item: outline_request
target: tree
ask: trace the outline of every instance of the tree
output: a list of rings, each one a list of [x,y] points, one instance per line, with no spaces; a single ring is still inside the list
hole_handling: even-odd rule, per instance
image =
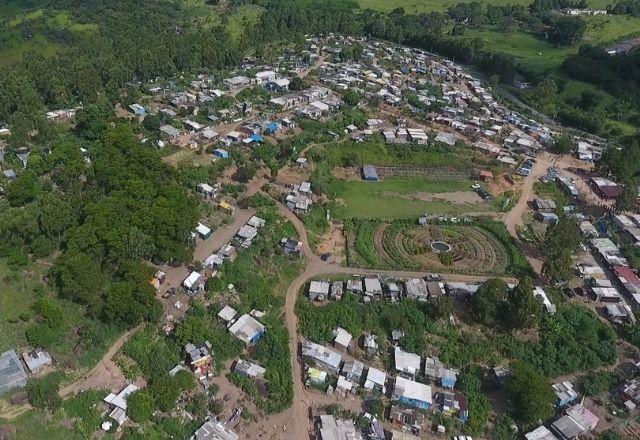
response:
[[[105,133],[108,127],[106,118],[99,106],[95,104],[90,104],[82,109],[78,110],[75,117],[76,125],[76,131],[78,135],[88,140],[93,141],[100,139]]]
[[[151,132],[155,132],[158,131],[161,125],[161,121],[159,116],[154,114],[147,114],[144,119],[143,121],[143,125],[147,130]]]
[[[178,383],[175,378],[168,375],[164,375],[154,380],[151,385],[150,390],[156,403],[157,408],[162,411],[169,411],[173,409],[181,391]]]
[[[234,177],[235,180],[242,183],[246,183],[250,181],[255,175],[257,171],[257,167],[252,163],[245,164],[239,165]]]
[[[343,97],[345,104],[352,107],[357,106],[360,101],[361,97],[359,93],[356,91],[352,89],[348,89],[345,93]]]
[[[550,116],[555,116],[558,104],[558,90],[556,82],[552,78],[547,78],[536,86],[532,91],[528,93],[530,99],[541,112]]]
[[[155,402],[151,392],[147,389],[143,389],[130,394],[127,398],[127,413],[131,416],[132,420],[138,423],[143,423],[149,420],[155,411]]]
[[[29,401],[34,407],[44,409],[54,410],[60,407],[62,403],[62,400],[58,393],[60,381],[62,380],[62,373],[51,373],[39,378],[31,378],[27,383],[27,393]]]
[[[506,387],[506,392],[511,414],[515,419],[528,427],[536,423],[540,420],[544,421],[550,418],[554,413],[554,406],[555,396],[547,379],[530,365],[523,362],[516,362],[511,367],[511,375],[508,380]]]
[[[557,223],[549,227],[546,233],[544,242],[542,247],[545,254],[545,262],[543,266],[543,272],[551,281],[560,281],[568,279],[571,275],[573,266],[572,255],[577,249],[581,241],[581,237],[579,228],[575,221],[569,218],[565,215],[561,215]]]
[[[499,417],[492,429],[490,438],[493,440],[517,440],[517,427],[515,423],[511,417],[504,415]]]
[[[507,297],[508,289],[507,283],[497,278],[493,278],[488,280],[481,285],[473,298],[474,305],[473,310],[476,320],[487,326],[493,326],[504,314],[505,302]]]
[[[616,202],[616,210],[621,211],[633,211],[637,208],[638,190],[637,192],[638,184],[638,179],[630,179],[626,182],[625,182],[623,191],[617,199]]]
[[[511,327],[516,329],[529,328],[537,324],[541,311],[541,305],[534,295],[533,290],[533,282],[530,277],[525,277],[520,281],[518,285],[509,291],[507,295],[506,308],[507,313],[506,318]]]
[[[491,412],[491,405],[488,399],[482,392],[482,380],[483,374],[481,369],[476,366],[466,367],[461,373],[456,386],[467,396],[469,405],[469,418],[467,424],[468,434],[477,435],[485,431]]]
[[[575,144],[570,134],[566,133],[561,133],[553,138],[553,145],[551,149],[554,153],[559,154],[567,154],[573,151]]]
[[[547,38],[552,42],[559,45],[571,45],[581,40],[586,30],[586,23],[582,18],[569,16],[558,14],[549,15],[554,18],[549,21],[550,27],[547,33]]]
[[[11,206],[22,206],[33,201],[41,195],[44,189],[33,171],[27,170],[18,176],[16,180],[10,183],[6,191],[6,196]]]
[[[44,195],[39,204],[39,216],[38,221],[40,228],[49,238],[53,238],[60,241],[68,229],[74,225],[75,221],[73,209],[68,202],[53,194],[49,193]]]
[[[299,91],[305,89],[306,87],[304,80],[298,76],[294,76],[291,80],[289,85],[289,89],[292,91]]]
[[[572,252],[566,248],[557,248],[548,252],[544,264],[543,262],[542,272],[551,282],[560,282],[569,279],[573,273],[573,265]]]

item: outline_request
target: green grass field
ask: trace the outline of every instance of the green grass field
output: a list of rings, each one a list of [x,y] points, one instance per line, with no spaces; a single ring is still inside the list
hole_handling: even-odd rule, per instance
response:
[[[349,158],[354,159],[359,164],[388,165],[405,165],[439,167],[454,167],[460,169],[467,169],[475,167],[483,167],[488,165],[487,157],[473,150],[465,148],[449,147],[445,148],[412,146],[408,144],[404,145],[399,144],[395,145],[385,144],[382,140],[360,143],[347,142],[337,143],[324,146],[323,151],[330,167],[345,166],[344,159]]]
[[[4,261],[0,260],[0,280],[2,287],[0,291],[0,352],[26,344],[25,331],[28,325],[26,319],[32,315],[31,307],[36,297],[34,289],[40,283],[39,281],[44,271],[42,266],[33,265],[26,273],[13,272],[9,269]]]
[[[481,29],[467,29],[461,38],[478,38],[482,40],[486,48],[497,52],[501,52],[515,57],[523,67],[536,72],[556,71],[566,57],[577,52],[581,44],[587,43],[594,44],[604,44],[623,39],[628,36],[640,33],[640,18],[623,16],[598,16],[594,17],[583,17],[587,23],[587,30],[582,41],[573,46],[563,47],[557,47],[533,35],[521,32],[514,32],[504,33],[497,31],[494,27],[488,26]]]
[[[361,8],[368,8],[385,11],[389,11],[399,7],[403,7],[407,13],[436,12],[446,11],[449,6],[454,5],[463,1],[451,0],[357,0]],[[529,0],[483,0],[482,3],[499,5],[513,4],[528,5],[533,1]],[[590,0],[589,4],[591,8],[603,9],[612,2],[605,0]]]
[[[40,295],[52,295],[47,286],[40,281],[48,268],[35,263],[22,270],[11,270],[6,264],[5,260],[0,260],[0,280],[2,288],[0,288],[0,352],[15,348],[18,352],[29,347],[25,332],[30,327],[36,322],[32,307]],[[66,300],[55,299],[65,312],[65,337],[53,347],[48,348],[58,363],[72,369],[94,365],[119,334],[119,329],[91,320],[85,316],[85,309],[79,305]],[[81,335],[76,335],[77,330],[92,331],[90,343],[86,345],[86,349],[80,347]]]
[[[56,43],[49,40],[44,33],[47,29],[66,30],[78,39],[86,39],[98,31],[98,25],[90,23],[79,23],[73,20],[71,13],[67,11],[59,11],[52,15],[45,14],[42,8],[19,13],[15,11],[0,32],[0,41],[2,41],[2,56],[0,60],[0,66],[10,65],[20,60],[24,53],[33,51],[46,57],[54,55],[65,49],[65,45]],[[26,38],[20,29],[25,21],[29,21],[33,36]]]
[[[503,200],[497,199],[490,202],[466,203],[456,203],[444,200],[433,200],[429,201],[421,200],[426,195],[433,195],[437,198],[438,194],[462,191],[471,191],[472,181],[437,182],[413,178],[395,178],[377,182],[367,182],[361,181],[340,183],[340,190],[336,200],[340,206],[333,212],[334,216],[340,218],[383,218],[387,219],[402,218],[417,216],[427,213],[436,213],[461,215],[467,212],[497,212],[502,205]]]

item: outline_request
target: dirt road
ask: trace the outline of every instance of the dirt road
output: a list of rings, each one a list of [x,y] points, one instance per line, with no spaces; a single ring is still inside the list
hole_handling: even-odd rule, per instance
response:
[[[375,270],[337,266],[324,262],[310,250],[306,230],[300,219],[283,205],[277,202],[279,212],[289,220],[295,227],[300,240],[303,244],[303,252],[307,261],[306,270],[290,284],[286,293],[285,316],[285,323],[290,336],[291,366],[293,374],[294,397],[292,407],[288,410],[290,423],[287,430],[288,438],[303,439],[309,438],[309,432],[312,427],[309,418],[310,401],[316,406],[328,403],[318,399],[317,393],[309,394],[303,384],[303,366],[298,355],[298,319],[295,313],[295,305],[300,291],[306,282],[313,278],[329,275],[343,274],[364,275],[390,275],[407,278],[424,276],[425,272]],[[488,277],[450,274],[444,277],[449,281],[474,282],[482,282]],[[508,282],[516,282],[516,279],[508,278]]]
[[[73,383],[66,386],[59,390],[59,395],[64,398],[72,396],[84,390],[102,388],[112,390],[122,387],[126,383],[126,379],[120,369],[112,359],[115,355],[134,333],[138,331],[143,325],[141,325],[122,334],[117,340],[109,349],[95,367],[90,370],[85,376]]]

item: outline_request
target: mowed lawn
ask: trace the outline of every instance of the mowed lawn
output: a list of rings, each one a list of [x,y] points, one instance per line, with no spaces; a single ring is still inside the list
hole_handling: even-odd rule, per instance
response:
[[[417,216],[427,213],[460,214],[467,212],[495,212],[501,204],[497,201],[484,203],[454,203],[442,200],[425,201],[418,198],[419,195],[431,194],[435,195],[449,192],[466,191],[471,191],[472,181],[437,182],[413,178],[394,178],[382,181],[374,182],[357,181],[353,182],[344,182],[340,184],[341,191],[335,198],[341,205],[333,212],[334,216],[340,218],[381,218],[385,219],[402,218]]]

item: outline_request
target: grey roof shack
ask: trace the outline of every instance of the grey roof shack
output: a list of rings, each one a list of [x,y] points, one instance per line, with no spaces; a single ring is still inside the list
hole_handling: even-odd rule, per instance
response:
[[[378,175],[376,169],[373,165],[363,165],[362,171],[364,180],[369,181],[377,181],[379,180]]]
[[[27,375],[14,349],[0,354],[0,394],[3,394],[13,389],[26,386],[27,380]]]

